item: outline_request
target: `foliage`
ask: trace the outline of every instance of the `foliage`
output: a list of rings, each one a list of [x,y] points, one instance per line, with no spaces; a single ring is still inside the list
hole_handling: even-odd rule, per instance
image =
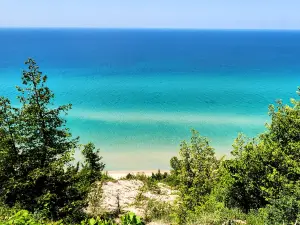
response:
[[[165,180],[168,176],[168,173],[167,172],[161,173],[160,168],[157,173],[153,173],[152,171],[151,179],[157,181],[161,181]]]
[[[281,196],[277,199],[269,201],[271,202],[265,208],[261,209],[260,210],[261,215],[263,215],[268,225],[279,224],[285,223],[286,224],[294,224],[295,222],[300,220],[300,208],[299,193],[300,189],[298,187],[297,193],[289,193],[283,192]]]
[[[14,214],[7,218],[1,219],[0,220],[1,224],[4,225],[61,225],[66,224],[61,221],[55,222],[48,221],[46,220],[41,220],[37,219],[34,215],[29,212],[25,210],[19,210],[21,211],[16,211],[15,214]],[[78,225],[117,225],[116,223],[110,220],[103,220],[99,217],[95,217],[97,218],[92,218],[86,219],[81,221]]]
[[[122,216],[121,219],[122,225],[144,225],[144,223],[141,219],[141,218],[137,216],[133,213],[129,212],[131,213],[128,213]]]
[[[274,207],[281,205],[277,212],[281,211],[284,204],[290,204],[293,209],[291,213],[286,209],[282,211],[287,216],[286,220],[290,222],[295,219],[300,212],[298,207],[300,198],[299,192],[300,162],[300,103],[294,99],[291,100],[292,106],[283,104],[279,100],[275,108],[272,104],[269,108],[269,113],[271,117],[271,124],[267,125],[267,131],[255,139],[249,140],[240,135],[235,142],[233,153],[234,158],[227,161],[225,166],[228,170],[232,183],[229,187],[227,202],[228,206],[233,206],[241,208],[244,212],[248,212],[252,209],[258,209],[267,206],[272,211],[276,211]]]
[[[214,149],[210,147],[207,139],[200,136],[199,133],[194,130],[193,129],[190,143],[185,142],[185,141],[181,143],[181,148],[179,154],[179,158],[175,157],[171,159],[171,165],[173,169],[172,173],[177,175],[177,178],[179,182],[179,186],[181,201],[181,206],[179,218],[181,220],[185,218],[187,211],[193,211],[195,207],[200,205],[204,203],[211,192],[215,183],[217,176],[216,172],[219,166],[219,162],[215,156]]]
[[[300,217],[300,139],[300,100],[291,99],[291,105],[285,105],[279,100],[276,106],[272,105],[268,108],[272,123],[266,125],[267,130],[255,138],[250,139],[240,134],[233,144],[232,158],[225,160],[216,160],[213,149],[209,145],[206,139],[199,136],[194,130],[190,144],[182,142],[179,157],[173,157],[170,162],[172,168],[171,175],[176,182],[181,194],[181,200],[177,214],[177,222],[181,224],[232,224],[245,221],[250,224],[294,224]]]
[[[144,184],[144,186],[142,188],[143,191],[147,191],[150,190],[156,193],[156,194],[160,194],[160,188],[158,187],[158,183],[168,183],[168,177],[169,177],[168,173],[164,173],[162,174],[159,169],[157,173],[152,173],[152,175],[150,176],[148,176],[143,173],[138,173],[135,175],[130,173],[126,175],[126,177],[122,179],[131,180],[139,180],[143,182]]]
[[[176,157],[174,157],[170,159],[170,165],[172,169],[170,172],[170,174],[168,178],[167,179],[167,183],[172,186],[177,187],[179,186],[180,182],[179,178],[180,176],[179,177],[180,171],[180,162],[178,158]]]
[[[107,171],[106,171],[102,173],[101,176],[101,181],[105,182],[108,181],[116,181],[116,179],[115,179],[111,176],[109,175]]]
[[[176,210],[176,206],[170,204],[170,203],[158,201],[156,200],[150,199],[146,202],[145,213],[145,221],[151,221],[156,220],[163,221],[169,223],[174,221],[175,217]]]
[[[103,168],[104,170],[105,165],[101,162],[102,158],[102,157],[99,156],[99,149],[95,151],[95,147],[93,143],[87,143],[89,144],[85,145],[83,151],[82,149],[82,153],[84,157],[84,162],[82,165],[81,175],[85,176],[87,178],[84,180],[88,180],[92,183],[94,183],[96,181],[101,179]]]
[[[162,173],[161,172],[159,169],[157,173],[152,173],[151,178],[150,176],[151,181],[155,182],[164,183],[172,187],[177,187],[179,183],[177,178],[179,178],[171,171],[170,173],[166,172]]]
[[[280,101],[268,108],[272,123],[266,125],[267,130],[256,138],[248,138],[241,133],[233,143],[232,158],[225,160],[216,158],[214,150],[206,139],[193,130],[190,142],[182,142],[178,157],[174,157],[170,160],[171,174],[158,172],[148,177],[144,174],[128,174],[125,179],[136,179],[145,182],[141,191],[151,191],[160,194],[159,182],[167,183],[180,190],[180,197],[177,204],[171,206],[167,203],[147,199],[141,192],[137,199],[146,207],[145,211],[146,221],[155,220],[162,220],[173,223],[184,224],[242,224],[246,222],[251,225],[296,224],[300,217],[300,100],[292,99],[290,105],[285,105]],[[47,77],[41,73],[34,60],[30,59],[26,62],[28,70],[23,72],[22,87],[18,87],[20,107],[13,107],[8,99],[0,96],[0,203],[5,205],[0,208],[0,223],[6,225],[60,225],[64,224],[97,225],[116,225],[113,221],[87,217],[83,210],[89,202],[94,216],[102,193],[101,182],[113,179],[106,174],[102,174],[104,167],[99,152],[91,142],[86,145],[79,145],[79,138],[73,138],[65,126],[66,122],[61,116],[71,110],[71,105],[55,106],[53,102],[54,95],[47,85]],[[145,223],[132,212],[121,217],[121,225],[139,225]],[[75,164],[73,156],[75,149],[81,148],[84,162]]]
[[[253,225],[265,225],[264,217],[257,212],[256,211],[252,211],[247,214],[243,213],[240,209],[236,208],[227,208],[223,202],[218,201],[216,194],[211,194],[205,203],[199,206],[197,206],[194,212],[188,212],[186,220],[186,224],[203,224],[211,225],[215,224],[218,225],[223,224],[221,225],[238,224],[245,224],[245,223]]]
[[[93,185],[88,196],[88,200],[89,204],[88,209],[88,214],[94,216],[101,216],[104,214],[103,210],[101,206],[102,202],[102,198],[103,192],[102,187],[102,183],[95,182]]]
[[[25,225],[23,224],[30,225],[39,225],[39,222],[38,222],[30,215],[28,211],[24,210],[22,210],[18,212],[13,216],[11,217],[3,224],[11,225],[9,224],[21,225]]]
[[[99,218],[101,217],[96,217],[96,219],[94,218],[86,219],[85,221],[81,221],[80,225],[117,225],[116,223],[110,220],[103,220]]]
[[[140,173],[134,174],[129,173],[122,179],[133,180],[139,180],[144,182],[148,182],[150,180],[148,176],[147,177],[144,173]]]
[[[28,66],[28,70],[23,72],[22,81],[22,87],[17,87],[19,94],[20,108],[16,108],[12,107],[10,101],[2,96],[0,99],[0,198],[9,206],[13,206],[18,203],[23,208],[32,212],[36,212],[42,217],[46,217],[55,220],[66,217],[71,214],[73,218],[80,217],[83,213],[82,209],[87,205],[86,199],[91,183],[100,178],[101,172],[104,166],[100,161],[101,157],[98,156],[98,152],[94,152],[94,146],[91,144],[84,146],[83,154],[86,158],[81,171],[78,164],[75,167],[72,163],[74,150],[78,148],[78,138],[72,139],[69,131],[65,126],[65,120],[61,118],[61,114],[66,114],[69,109],[71,109],[71,105],[66,105],[55,107],[53,103],[54,93],[46,86],[47,76],[42,74],[34,60],[30,59],[24,63]]]
[[[5,208],[1,208],[2,210],[5,209],[6,213],[6,216],[0,218],[0,221],[2,225],[63,225],[62,221],[54,222],[43,220],[35,218],[35,216],[29,212],[25,210],[18,210]]]
[[[226,176],[228,184],[230,181],[232,184],[228,186],[228,196],[226,200],[229,207],[236,207],[241,208],[244,212],[248,212],[252,209],[257,209],[265,206],[267,202],[262,193],[260,189],[264,184],[265,181],[262,179],[265,175],[265,168],[261,159],[262,155],[258,148],[260,148],[257,143],[257,140],[246,140],[243,135],[239,135],[234,144],[232,154],[235,158],[224,163],[225,167],[228,171],[229,177]]]
[[[130,180],[138,180],[143,182],[144,186],[142,187],[142,191],[151,190],[157,190],[157,182],[150,177],[144,174],[145,173],[141,173],[133,174],[130,173],[126,175],[127,176],[121,179]]]
[[[63,223],[62,221],[54,222],[53,222],[46,220],[37,219],[34,214],[31,213],[25,210],[17,210],[6,208],[1,208],[1,210],[5,210],[6,212],[7,217],[2,218],[3,214],[0,218],[0,224],[5,225],[65,225],[69,224],[76,225],[116,225],[118,224],[111,220],[104,220],[99,217],[85,219],[78,223]],[[127,213],[121,217],[121,221],[120,225],[144,225],[144,223],[141,218],[137,216],[133,213]]]

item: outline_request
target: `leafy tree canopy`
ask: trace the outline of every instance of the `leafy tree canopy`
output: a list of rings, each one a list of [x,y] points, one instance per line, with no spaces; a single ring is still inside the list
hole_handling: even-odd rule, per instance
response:
[[[300,146],[300,100],[292,99],[290,105],[285,105],[279,100],[276,105],[269,106],[269,114],[271,118],[271,123],[266,126],[267,130],[258,137],[254,139],[247,139],[245,136],[241,135],[236,139],[232,153],[234,158],[226,162],[225,166],[229,173],[230,177],[227,202],[228,206],[241,208],[243,211],[248,212],[252,209],[258,209],[267,206],[271,209],[276,205],[293,205],[294,210],[284,215],[295,220],[300,211]]]

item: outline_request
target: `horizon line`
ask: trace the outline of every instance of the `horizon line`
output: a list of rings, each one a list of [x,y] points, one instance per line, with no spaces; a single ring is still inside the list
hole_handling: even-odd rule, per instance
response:
[[[67,29],[72,30],[76,29],[89,30],[180,30],[201,31],[300,31],[300,28],[248,28],[179,28],[181,27],[176,28],[168,27],[164,28],[156,27],[79,27],[50,27],[52,26],[40,27],[35,26],[21,27],[14,26],[12,27],[4,26],[0,26],[0,29],[12,29],[10,30],[17,29],[45,29],[43,30],[50,29],[57,29],[55,30],[63,29]]]

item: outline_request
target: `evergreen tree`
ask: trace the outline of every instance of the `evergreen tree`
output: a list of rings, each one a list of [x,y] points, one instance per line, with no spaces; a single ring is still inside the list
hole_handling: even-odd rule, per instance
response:
[[[70,132],[65,126],[65,121],[61,116],[62,113],[67,114],[67,110],[71,109],[71,105],[66,105],[55,107],[53,103],[54,93],[46,86],[47,76],[42,74],[34,60],[29,59],[25,63],[29,69],[23,72],[22,81],[22,87],[16,87],[20,94],[18,98],[21,104],[21,108],[12,108],[8,99],[0,98],[0,134],[1,138],[0,143],[0,195],[4,202],[11,206],[18,203],[24,208],[33,211],[41,212],[48,217],[55,219],[66,217],[68,214],[81,213],[83,208],[87,205],[86,199],[90,184],[100,178],[104,165],[99,161],[102,159],[98,156],[98,152],[93,152],[94,148],[92,144],[85,145],[83,153],[86,161],[83,169],[85,172],[80,171],[79,165],[74,166],[72,162],[74,160],[73,155],[74,151],[78,148],[78,138],[72,138]],[[82,175],[89,173],[89,176]]]
[[[89,143],[83,147],[82,153],[84,157],[84,161],[81,166],[82,166],[82,168],[80,172],[81,177],[84,177],[84,179],[81,179],[87,182],[87,187],[88,187],[93,183],[98,180],[98,182],[101,178],[101,173],[103,170],[105,166],[101,161],[102,157],[99,156],[99,149],[95,150],[95,147],[93,143]]]

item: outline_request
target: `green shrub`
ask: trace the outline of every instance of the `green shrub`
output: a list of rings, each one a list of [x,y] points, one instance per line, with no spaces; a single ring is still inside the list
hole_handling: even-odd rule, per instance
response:
[[[101,181],[104,182],[112,181],[116,181],[116,179],[115,179],[109,175],[107,171],[103,172],[105,173],[102,173],[101,177]]]
[[[138,180],[143,181],[146,185],[150,187],[152,184],[160,182],[161,183],[165,183],[171,186],[175,186],[176,182],[174,182],[174,177],[170,175],[170,174],[166,172],[162,173],[161,172],[159,169],[158,172],[150,174],[152,175],[150,176],[148,176],[143,173],[137,173],[136,175],[129,173],[123,178],[121,179],[132,180]]]
[[[170,223],[170,222],[174,221],[175,211],[176,206],[172,205],[168,203],[150,199],[150,200],[147,201],[145,211],[145,221],[147,221],[148,222],[157,220],[166,222]]]
[[[30,215],[28,211],[24,210],[21,210],[11,217],[7,219],[8,220],[4,222],[3,225],[39,225],[39,223]]]
[[[142,225],[146,224],[141,220],[141,218],[137,216],[133,213],[132,214],[131,212],[126,214],[121,217],[121,221],[122,225]]]
[[[60,221],[56,222],[52,222],[36,219],[33,214],[32,214],[26,210],[22,210],[16,211],[13,209],[7,209],[7,216],[0,219],[1,225],[62,225],[64,224]],[[10,214],[14,212],[14,214],[12,215]]]
[[[152,180],[157,181],[162,181],[166,179],[169,175],[167,172],[161,173],[160,168],[157,173],[152,173],[151,178]]]
[[[300,219],[300,198],[299,193],[294,195],[288,194],[290,193],[285,193],[285,194],[281,196],[277,199],[275,200],[271,200],[269,204],[264,208],[260,209],[260,212],[264,217],[267,222],[266,224],[270,225],[283,224],[295,224],[295,221],[299,221]]]
[[[95,219],[96,218],[87,219],[81,222],[80,225],[117,225],[117,224],[110,220],[103,220],[98,217]]]
[[[144,191],[151,190],[155,192],[159,192],[160,190],[157,185],[158,182],[155,180],[150,176],[148,176],[143,173],[138,173],[135,175],[128,173],[125,178],[121,178],[127,180],[139,180],[143,182],[144,184],[143,188],[142,186],[142,191]]]
[[[74,225],[76,224],[72,222],[70,223],[66,223],[61,221],[53,222],[45,220],[40,219],[36,219],[35,216],[26,210],[21,210],[17,211],[14,209],[5,208],[7,209],[2,209],[2,212],[6,211],[4,212],[6,213],[2,213],[0,220],[0,224],[3,225]],[[127,213],[121,217],[121,224],[119,225],[144,225],[144,223],[141,219],[141,218],[137,216],[133,213]],[[88,218],[84,220],[77,224],[79,225],[116,225],[118,224],[111,220],[104,220],[99,217],[95,217],[97,218]]]

